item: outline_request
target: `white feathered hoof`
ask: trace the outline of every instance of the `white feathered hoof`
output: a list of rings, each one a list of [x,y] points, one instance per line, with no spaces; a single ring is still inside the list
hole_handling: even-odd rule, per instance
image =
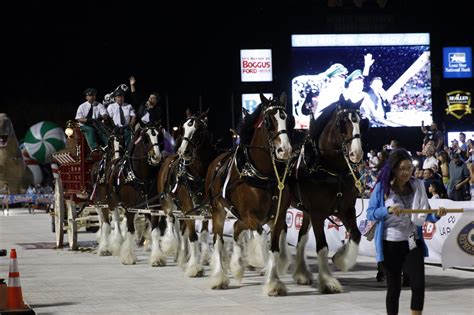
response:
[[[150,256],[150,265],[153,267],[159,267],[166,266],[166,256],[164,256],[162,252],[153,252],[152,250],[152,254]]]
[[[152,261],[151,262],[151,266],[154,267],[159,267],[166,266],[166,259],[160,258],[158,258]]]
[[[185,275],[189,277],[200,277],[204,276],[204,271],[201,265],[197,264],[192,264],[194,265],[188,265],[186,268]]]
[[[223,273],[218,274],[220,275],[212,276],[211,279],[211,288],[214,290],[221,290],[228,289],[229,285],[230,282],[228,277]]]
[[[244,273],[244,268],[242,260],[240,257],[236,257],[233,255],[231,259],[230,265],[230,269],[232,274],[234,277],[239,283],[242,282],[243,277]]]
[[[313,284],[314,280],[313,276],[311,272],[307,270],[303,271],[298,271],[298,270],[293,273],[293,278],[296,282],[297,284],[304,285],[309,285]]]
[[[200,260],[201,265],[205,266],[209,266],[210,262],[210,252],[208,248],[207,250],[202,252]]]
[[[259,235],[261,234],[254,233],[254,238],[250,239],[248,243],[246,259],[249,266],[250,265],[258,268],[262,268],[266,266],[268,259],[268,245],[264,235]]]
[[[283,282],[280,281],[280,280],[276,280],[269,283],[265,284],[264,289],[264,294],[274,297],[277,296],[285,296],[287,295],[287,291],[286,287]]]
[[[319,276],[318,281],[319,279],[318,289],[321,294],[328,294],[341,293],[343,292],[343,288],[339,281],[336,279],[337,278],[324,276],[324,277]]]
[[[133,235],[129,232],[127,232],[125,241],[124,241],[120,250],[120,259],[123,265],[131,265],[136,264],[137,260],[137,257],[134,252],[134,235]]]
[[[161,249],[165,254],[166,255],[171,255],[177,252],[178,250],[179,245],[179,241],[176,237],[175,233],[173,231],[173,227],[167,227],[165,233],[163,237],[161,237],[161,244],[160,242]]]
[[[109,224],[104,222],[103,226],[104,227],[99,230],[101,232],[100,236],[98,240],[98,250],[97,252],[99,256],[109,256],[112,254],[109,250],[110,242],[110,236],[111,228]]]
[[[346,271],[350,270],[355,265],[357,257],[358,251],[358,244],[357,244],[351,240],[346,244],[338,250],[332,258],[334,264],[339,270]]]
[[[160,233],[159,229],[155,228],[151,233],[151,246],[150,265],[153,267],[165,266],[166,264],[166,255],[161,251],[160,244]]]
[[[201,253],[200,260],[200,264],[204,266],[208,266],[210,262],[211,252],[210,254],[209,243],[209,234],[207,231],[203,231],[200,236]]]

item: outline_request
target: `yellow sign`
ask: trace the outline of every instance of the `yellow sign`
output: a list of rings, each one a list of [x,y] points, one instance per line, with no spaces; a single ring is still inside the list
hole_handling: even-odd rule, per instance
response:
[[[471,94],[472,93],[458,90],[456,91],[447,92],[446,96],[447,106],[449,106],[445,109],[447,115],[451,114],[458,119],[460,119],[464,116],[472,113],[471,104]]]

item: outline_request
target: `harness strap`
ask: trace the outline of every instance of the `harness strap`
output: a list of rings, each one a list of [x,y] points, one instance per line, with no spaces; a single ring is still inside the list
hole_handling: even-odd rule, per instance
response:
[[[285,169],[283,175],[281,179],[276,166],[275,160],[272,154],[272,162],[278,185],[277,187],[279,191],[278,199],[277,210],[274,222],[274,226],[276,224],[277,218],[278,220],[281,204],[281,200],[283,191],[285,187],[285,182],[286,176],[288,172],[289,167],[289,161],[288,159],[285,165]]]
[[[295,175],[296,183],[296,187],[298,199],[298,201],[296,205],[297,208],[302,208],[300,209],[304,210],[304,206],[303,204],[300,186],[299,181],[299,170],[301,163],[301,162],[304,158],[304,146],[302,146],[298,160],[296,166]]]
[[[226,196],[225,195],[228,183],[229,183],[232,171],[232,165],[233,163],[236,158],[237,150],[234,155],[234,158],[229,159],[228,165],[227,167],[228,171],[222,190],[222,196],[225,200]]]

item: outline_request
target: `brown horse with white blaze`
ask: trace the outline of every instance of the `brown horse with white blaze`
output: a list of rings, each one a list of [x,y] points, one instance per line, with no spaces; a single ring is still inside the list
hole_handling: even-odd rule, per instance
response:
[[[118,209],[114,209],[112,217],[114,228],[114,233],[111,237],[111,224],[109,215],[110,211],[107,207],[103,207],[107,202],[107,183],[106,181],[107,175],[112,169],[115,164],[114,161],[118,161],[123,153],[123,148],[120,142],[120,136],[115,134],[111,134],[106,150],[101,160],[95,164],[91,169],[91,177],[93,188],[90,199],[91,203],[96,205],[96,210],[99,216],[99,221],[100,225],[98,233],[98,248],[97,252],[99,256],[106,256],[112,254],[118,256],[119,254],[121,244],[123,240],[119,231],[120,231],[119,216]]]
[[[113,165],[107,175],[107,202],[110,209],[115,211],[120,204],[125,210],[125,214],[127,221],[125,239],[122,244],[120,250],[120,258],[122,263],[126,265],[135,264],[137,260],[134,250],[135,243],[134,238],[135,228],[134,223],[135,213],[126,210],[132,208],[144,205],[156,194],[155,186],[155,182],[162,156],[159,144],[158,138],[160,131],[156,126],[148,126],[136,130],[133,137],[130,149],[121,159],[114,161]]]
[[[231,261],[231,269],[235,277],[240,281],[243,275],[244,266],[242,254],[243,249],[239,237],[242,231],[247,229],[255,231],[253,241],[257,242],[253,248],[263,256],[269,255],[268,263],[265,256],[250,264],[266,268],[266,281],[264,291],[269,295],[286,295],[286,286],[279,280],[278,273],[287,267],[284,250],[286,246],[286,230],[285,215],[290,202],[290,189],[284,184],[292,151],[288,133],[292,127],[286,111],[286,95],[282,94],[280,99],[267,99],[261,94],[261,103],[253,113],[244,119],[240,129],[240,144],[235,151],[219,155],[209,167],[206,179],[206,197],[210,202],[212,213],[212,221],[214,237],[214,248],[212,263],[211,285],[213,289],[224,289],[228,287],[229,281],[226,271],[226,255],[224,246],[223,229],[228,211],[238,218],[234,225],[233,250]],[[272,229],[270,250],[268,251],[262,228],[267,222]],[[248,257],[255,257],[253,253]]]
[[[327,107],[317,119],[311,121],[309,131],[293,169],[290,181],[290,185],[293,198],[292,205],[304,212],[303,222],[298,238],[294,278],[299,284],[311,284],[314,280],[306,264],[304,251],[308,238],[307,232],[312,223],[316,240],[316,248],[319,270],[318,277],[319,281],[318,288],[321,293],[335,293],[342,292],[342,287],[338,280],[331,273],[328,263],[328,246],[324,230],[325,220],[335,216],[341,220],[350,236],[348,242],[334,254],[333,261],[337,268],[345,271],[354,266],[356,260],[361,234],[357,226],[355,205],[358,194],[360,183],[355,175],[357,164],[361,161],[363,154],[360,132],[360,125],[361,119],[356,105],[341,98],[341,100]]]
[[[186,119],[181,128],[181,137],[177,154],[167,157],[163,162],[158,175],[158,192],[160,196],[160,205],[167,215],[167,225],[165,234],[161,240],[161,246],[152,246],[152,258],[161,255],[153,253],[153,249],[162,250],[165,255],[175,250],[179,251],[178,264],[185,269],[186,275],[190,277],[201,277],[204,271],[202,265],[206,263],[208,252],[208,236],[207,221],[203,222],[203,227],[201,231],[201,253],[199,247],[199,241],[195,226],[195,220],[187,219],[182,221],[185,226],[182,230],[181,244],[178,249],[178,236],[175,230],[173,211],[178,210],[184,215],[200,214],[204,209],[200,206],[203,206],[204,181],[209,164],[216,155],[211,135],[208,129],[208,110],[203,113]],[[154,232],[156,225],[152,224],[152,243],[156,245],[159,240],[158,231]],[[158,264],[163,264],[162,254]]]

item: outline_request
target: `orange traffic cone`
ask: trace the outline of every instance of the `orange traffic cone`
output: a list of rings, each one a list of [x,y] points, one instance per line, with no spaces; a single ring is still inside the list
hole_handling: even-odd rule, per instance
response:
[[[15,249],[11,249],[10,254],[9,277],[8,281],[7,294],[7,301],[6,306],[7,310],[12,310],[25,309],[26,307],[24,303],[22,293],[20,281],[20,276],[17,263],[17,255]]]

